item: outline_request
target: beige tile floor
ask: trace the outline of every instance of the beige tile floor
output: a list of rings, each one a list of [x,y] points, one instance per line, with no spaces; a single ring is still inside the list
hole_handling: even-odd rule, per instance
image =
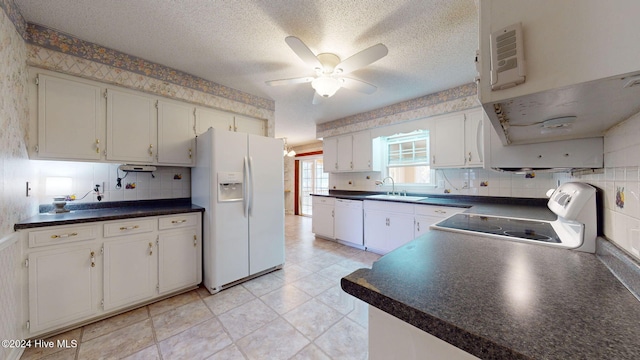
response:
[[[76,348],[28,349],[20,359],[211,359],[366,359],[368,342],[367,327],[367,305],[341,291],[339,283],[341,277],[359,268],[370,267],[378,255],[317,238],[311,232],[311,219],[297,216],[286,216],[286,263],[284,268],[212,295],[203,288],[183,294],[55,336],[53,339],[75,339],[80,345]]]

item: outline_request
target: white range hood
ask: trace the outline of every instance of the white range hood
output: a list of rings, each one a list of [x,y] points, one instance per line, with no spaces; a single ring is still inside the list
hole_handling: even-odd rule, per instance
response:
[[[492,102],[486,102],[482,104],[491,122],[503,144],[523,144],[570,139],[586,138],[603,136],[604,132],[618,123],[629,118],[640,111],[640,72],[637,72],[588,82]]]

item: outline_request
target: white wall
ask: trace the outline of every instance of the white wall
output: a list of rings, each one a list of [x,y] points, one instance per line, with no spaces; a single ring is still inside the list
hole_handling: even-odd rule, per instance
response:
[[[26,141],[28,124],[26,50],[23,40],[6,14],[0,8],[0,290],[0,339],[20,339],[22,306],[20,282],[22,272],[21,247],[13,230],[13,224],[37,212],[37,199],[26,197],[26,180],[32,178],[34,168],[28,159],[26,148]],[[0,347],[0,359],[12,359],[18,356],[18,350]]]

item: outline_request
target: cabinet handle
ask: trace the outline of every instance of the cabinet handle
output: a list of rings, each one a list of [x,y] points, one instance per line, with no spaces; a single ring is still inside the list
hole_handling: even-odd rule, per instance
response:
[[[420,223],[419,222],[415,223],[417,224],[417,230],[419,233],[420,229]]]
[[[187,222],[187,220],[185,219],[181,219],[183,220],[172,220],[171,223],[174,224],[178,224]]]
[[[189,148],[188,153],[189,159],[192,159],[192,150],[193,149]]]
[[[446,214],[447,212],[443,210],[435,210],[434,212],[442,214]]]
[[[332,210],[331,216],[334,217],[334,210]]]
[[[193,246],[196,247],[197,247],[197,237],[195,234],[193,237],[194,242],[193,240]]]
[[[468,162],[471,162],[472,160],[472,152],[469,152],[468,155],[469,155],[468,158]]]
[[[91,267],[95,267],[95,252],[93,251],[90,252]]]
[[[56,235],[57,234],[51,235],[52,240],[53,239],[58,238],[65,238],[69,237],[76,236],[79,234],[75,232],[74,233],[70,233],[66,234]]]
[[[137,225],[133,226],[129,226],[123,227],[118,228],[122,231],[129,230],[131,230],[136,229],[140,227]]]
[[[100,140],[98,139],[95,140],[96,148],[96,153],[99,154],[100,152]]]
[[[152,156],[153,156],[153,146],[151,143],[149,146],[149,155]]]
[[[353,162],[350,162],[350,168],[353,169]]]
[[[153,254],[153,243],[151,242],[149,242],[149,256],[152,256]]]
[[[432,164],[435,164],[436,162],[435,155],[433,155],[432,158]]]

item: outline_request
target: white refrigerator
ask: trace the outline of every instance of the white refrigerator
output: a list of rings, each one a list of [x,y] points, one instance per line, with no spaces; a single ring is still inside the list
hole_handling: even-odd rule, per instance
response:
[[[211,293],[218,292],[227,286],[280,267],[284,264],[284,205],[283,142],[277,139],[211,128],[197,138],[196,166],[192,170],[192,203],[205,208],[203,227],[203,256],[204,284]]]

